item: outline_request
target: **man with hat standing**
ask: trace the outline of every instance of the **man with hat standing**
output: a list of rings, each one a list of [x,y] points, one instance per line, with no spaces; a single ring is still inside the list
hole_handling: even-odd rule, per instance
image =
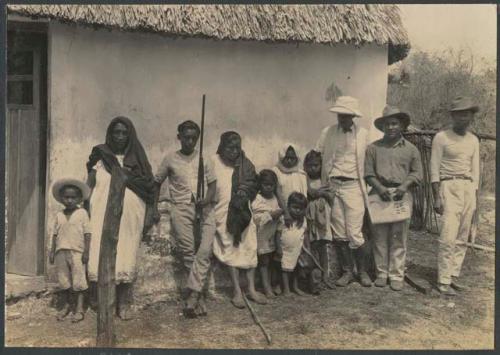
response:
[[[477,137],[468,131],[470,125],[478,108],[469,97],[457,97],[452,103],[450,111],[452,122],[452,128],[437,133],[432,142],[431,167],[431,179],[434,198],[434,206],[436,213],[443,215],[439,240],[438,259],[438,288],[441,293],[452,296],[456,294],[455,290],[461,290],[465,287],[459,284],[458,279],[467,248],[466,244],[469,235],[472,219],[476,206],[476,196],[479,185],[479,141]]]
[[[368,132],[352,120],[357,117],[362,117],[357,99],[347,96],[341,96],[336,99],[335,105],[328,110],[337,114],[338,123],[327,127],[323,130],[315,148],[322,154],[322,167],[321,178],[323,186],[328,186],[333,194],[333,202],[331,218],[331,223],[334,239],[338,247],[343,274],[336,282],[336,285],[341,287],[346,286],[354,279],[354,263],[351,252],[354,254],[357,263],[358,275],[361,284],[366,287],[370,287],[373,283],[367,273],[367,250],[362,230],[365,208],[367,201],[366,186],[364,180],[364,164],[365,152],[368,141]]]
[[[422,166],[420,153],[416,147],[402,136],[402,131],[406,130],[410,122],[410,118],[408,114],[400,111],[397,107],[386,106],[381,117],[375,119],[374,124],[376,128],[384,132],[384,136],[367,147],[365,161],[365,178],[368,184],[373,187],[369,194],[378,194],[383,201],[400,201],[407,195],[411,204],[411,193],[407,190],[411,185],[419,183],[422,179]],[[374,237],[374,243],[373,250],[377,276],[375,286],[384,287],[389,279],[391,288],[396,291],[400,291],[403,287],[407,241],[410,219],[388,223],[372,224],[372,229]]]

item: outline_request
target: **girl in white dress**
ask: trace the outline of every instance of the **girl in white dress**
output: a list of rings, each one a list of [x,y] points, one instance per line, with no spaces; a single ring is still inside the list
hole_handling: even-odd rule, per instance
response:
[[[259,172],[259,192],[252,204],[253,219],[257,227],[257,245],[258,263],[262,282],[265,294],[267,298],[273,298],[274,294],[271,288],[271,273],[276,268],[272,268],[272,257],[276,249],[276,239],[278,239],[283,225],[282,217],[283,211],[279,206],[278,199],[276,195],[277,185],[277,176],[272,170],[264,169]]]
[[[217,186],[215,211],[216,227],[216,237],[214,241],[214,254],[218,260],[229,267],[234,293],[232,301],[233,305],[238,308],[244,308],[245,304],[239,281],[239,269],[245,270],[248,282],[248,298],[258,303],[263,304],[267,303],[266,297],[255,290],[254,277],[257,264],[257,246],[256,227],[252,219],[250,204],[255,199],[257,191],[257,175],[253,165],[241,149],[241,138],[238,133],[230,131],[222,134],[217,154],[213,160],[215,174],[218,182]]]

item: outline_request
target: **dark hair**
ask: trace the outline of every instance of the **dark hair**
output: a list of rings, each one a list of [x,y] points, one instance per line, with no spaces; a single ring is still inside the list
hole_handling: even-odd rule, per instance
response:
[[[304,166],[308,165],[310,162],[314,161],[319,160],[319,161],[321,165],[322,160],[322,156],[320,152],[314,150],[310,150],[306,155],[304,159]]]
[[[308,203],[306,196],[305,196],[301,193],[297,192],[293,192],[288,196],[287,206],[289,206],[294,203],[303,206],[303,208],[306,208]]]
[[[197,131],[198,135],[201,133],[200,128],[198,125],[198,124],[191,120],[186,120],[178,125],[177,130],[179,134],[181,134],[187,129],[193,129]]]
[[[71,188],[77,190],[80,198],[83,197],[83,194],[80,188],[74,185],[70,184],[67,184],[63,186],[59,189],[61,195],[64,194],[65,190],[68,190],[66,189]]]
[[[220,142],[216,153],[220,155],[223,150],[232,140],[236,138],[240,140],[241,142],[241,137],[237,132],[233,131],[227,131],[223,133],[222,133],[220,137]]]
[[[263,181],[271,179],[275,186],[274,191],[275,196],[277,193],[277,188],[278,180],[277,176],[275,172],[269,169],[264,169],[259,172],[258,179],[258,187],[260,192]]]

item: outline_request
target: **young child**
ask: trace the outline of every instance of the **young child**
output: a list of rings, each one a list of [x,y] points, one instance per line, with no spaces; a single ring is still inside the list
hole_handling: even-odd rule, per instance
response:
[[[286,143],[280,150],[278,153],[278,160],[273,170],[276,173],[278,180],[277,194],[280,207],[284,212],[284,223],[288,228],[292,222],[292,219],[288,213],[287,202],[291,193],[296,192],[306,195],[307,193],[307,178],[305,172],[300,169],[298,153],[297,147],[292,143]],[[275,294],[280,294],[281,290],[278,283],[274,288]],[[280,254],[276,252],[274,260],[278,262],[280,261]]]
[[[322,277],[323,282],[329,289],[334,287],[328,282],[329,272],[328,244],[332,242],[332,233],[330,224],[331,210],[331,196],[328,187],[322,186],[321,179],[321,172],[322,160],[321,153],[311,149],[304,158],[304,169],[307,175],[308,191],[308,199],[309,203],[306,212],[306,218],[308,225],[309,236],[311,243],[311,248],[315,255],[318,256],[319,262],[323,270]]]
[[[280,243],[281,263],[283,287],[283,296],[290,295],[290,280],[292,284],[291,290],[298,295],[306,295],[300,289],[298,285],[299,276],[305,276],[309,278],[311,294],[319,294],[317,278],[321,273],[314,265],[309,247],[310,243],[308,238],[307,225],[305,222],[305,213],[307,206],[307,199],[303,194],[296,192],[292,192],[288,199],[288,211],[292,221],[290,227],[284,227],[280,237]]]
[[[59,285],[63,299],[63,310],[57,315],[57,320],[63,320],[70,312],[69,297],[71,288],[76,298],[76,307],[72,321],[76,323],[84,319],[83,304],[83,294],[87,287],[85,265],[88,261],[91,234],[88,214],[80,205],[82,201],[88,199],[90,194],[90,189],[85,183],[72,179],[63,179],[56,182],[53,187],[53,195],[56,200],[64,205],[65,209],[57,213],[54,226],[52,245],[49,258],[51,264],[56,264]]]
[[[286,143],[282,149],[278,152],[278,161],[273,170],[276,174],[278,179],[278,187],[277,191],[281,206],[286,209],[288,198],[292,192],[297,192],[306,195],[307,193],[307,178],[305,172],[299,168],[299,163],[298,150],[294,144],[290,143]]]
[[[259,174],[258,183],[259,181],[259,191],[252,205],[253,218],[257,228],[257,244],[258,264],[260,272],[265,295],[269,298],[275,297],[271,287],[271,278],[270,278],[272,255],[276,249],[275,236],[281,231],[283,210],[280,209],[277,197],[277,176],[272,170],[264,169]]]

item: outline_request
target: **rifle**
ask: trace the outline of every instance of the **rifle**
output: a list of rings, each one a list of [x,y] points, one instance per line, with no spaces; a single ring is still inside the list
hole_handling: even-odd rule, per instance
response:
[[[198,170],[197,183],[196,202],[203,200],[205,192],[204,190],[205,186],[204,182],[205,178],[204,173],[203,147],[204,127],[205,105],[205,94],[203,94],[202,99],[202,112],[201,116],[200,137],[199,159]],[[195,219],[193,227],[194,240],[195,244],[195,251],[197,251],[201,242],[202,236],[203,212],[203,207],[197,203],[196,203],[195,214]]]

